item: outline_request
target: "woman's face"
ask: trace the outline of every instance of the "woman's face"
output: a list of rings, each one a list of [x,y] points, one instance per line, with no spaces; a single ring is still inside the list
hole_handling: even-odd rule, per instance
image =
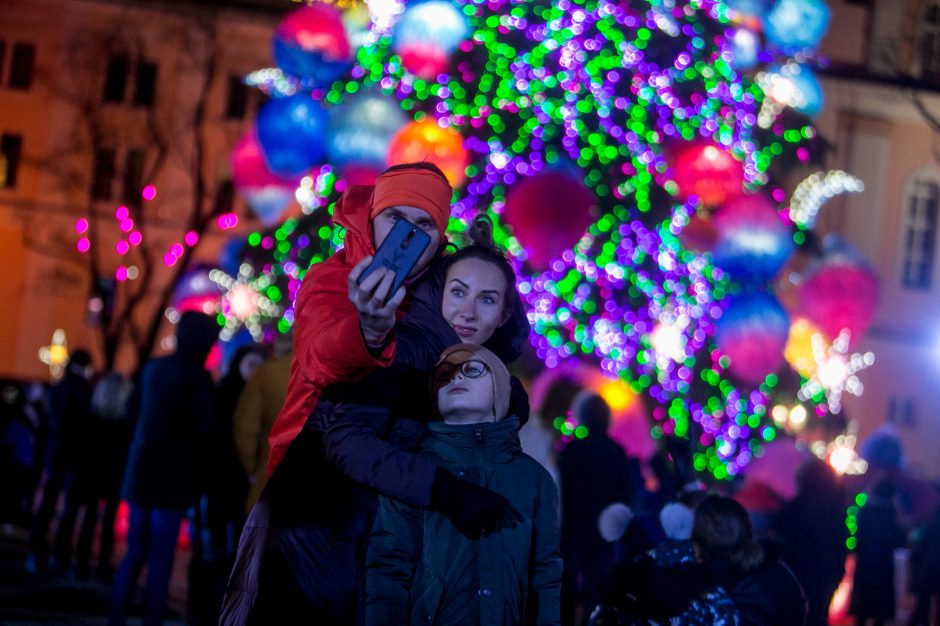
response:
[[[373,235],[373,243],[377,250],[394,226],[401,219],[405,219],[430,236],[431,241],[408,276],[416,275],[425,269],[440,247],[440,236],[433,218],[424,210],[416,207],[404,205],[399,205],[386,208],[374,218],[372,223]]]
[[[434,371],[434,384],[437,389],[438,410],[447,423],[458,424],[492,422],[496,420],[494,413],[494,394],[492,374],[482,361],[471,359],[458,364],[446,362],[439,365]]]
[[[449,270],[445,278],[445,285],[442,303],[442,315],[453,328],[462,342],[469,343],[483,344],[491,337],[494,331],[508,319],[507,293],[509,288],[501,271],[495,264],[476,258],[467,258],[456,263]]]

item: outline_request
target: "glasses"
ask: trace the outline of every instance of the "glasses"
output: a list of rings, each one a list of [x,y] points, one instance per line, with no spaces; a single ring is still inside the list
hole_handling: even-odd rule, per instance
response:
[[[489,371],[489,367],[484,362],[477,360],[468,360],[459,364],[449,363],[441,363],[435,370],[433,374],[433,380],[437,383],[446,383],[453,379],[458,371],[466,378],[473,379],[481,377]]]

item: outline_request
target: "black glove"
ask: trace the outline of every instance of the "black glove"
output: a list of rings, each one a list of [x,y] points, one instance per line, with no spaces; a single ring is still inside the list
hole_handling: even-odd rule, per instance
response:
[[[431,508],[445,515],[463,534],[474,539],[497,530],[515,526],[521,518],[520,514],[514,510],[507,499],[492,491],[456,477],[446,469],[438,467],[432,487]]]

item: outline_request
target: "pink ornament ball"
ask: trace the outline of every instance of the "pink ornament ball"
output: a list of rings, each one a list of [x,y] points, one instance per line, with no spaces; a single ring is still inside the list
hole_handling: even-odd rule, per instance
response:
[[[528,263],[535,269],[546,269],[552,260],[561,256],[564,251],[572,248],[595,219],[591,211],[596,202],[596,198],[575,173],[559,169],[546,171],[522,180],[509,191],[502,217],[512,227],[514,235],[528,253]]]
[[[674,149],[672,161],[675,181],[678,187],[679,196],[683,201],[694,195],[706,206],[716,206],[743,193],[744,173],[744,165],[724,148],[705,142],[697,142],[684,145]]]

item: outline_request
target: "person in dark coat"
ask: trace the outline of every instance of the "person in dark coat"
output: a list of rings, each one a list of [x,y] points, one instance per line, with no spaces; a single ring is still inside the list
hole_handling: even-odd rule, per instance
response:
[[[859,512],[857,520],[857,532],[856,563],[849,612],[857,617],[857,626],[868,626],[870,621],[875,626],[880,626],[895,617],[894,551],[905,545],[906,538],[903,530],[897,522],[897,514],[893,499],[896,490],[889,480],[881,479],[875,483],[867,502]]]
[[[381,496],[368,551],[366,581],[366,625],[432,623],[444,626],[461,624],[556,625],[560,623],[560,592],[562,565],[558,547],[557,492],[550,474],[533,459],[520,451],[518,417],[508,417],[511,376],[495,354],[476,344],[459,344],[445,350],[432,375],[432,392],[443,421],[431,423],[420,453],[450,471],[496,491],[509,499],[520,518],[513,525],[498,530],[482,529],[479,538],[467,537],[442,513],[421,509]]]
[[[188,604],[191,624],[195,626],[217,623],[228,575],[231,570],[239,537],[245,516],[244,505],[248,492],[248,478],[238,458],[235,447],[233,420],[234,412],[247,380],[264,359],[262,347],[251,344],[237,348],[227,371],[216,387],[215,417],[209,435],[207,448],[202,458],[205,481],[203,489],[191,520],[192,558],[190,563]]]
[[[129,400],[133,389],[131,382],[120,373],[112,370],[104,374],[96,385],[92,401],[92,407],[96,424],[96,438],[100,446],[96,464],[98,477],[96,481],[100,498],[104,503],[100,537],[98,544],[98,558],[95,576],[100,581],[111,584],[113,577],[114,524],[120,500],[120,491],[134,426],[134,417],[128,411]],[[79,553],[90,552],[90,545],[80,544]]]
[[[56,568],[61,574],[68,570],[70,563],[74,524],[79,508],[88,504],[88,494],[91,489],[88,463],[91,459],[92,449],[89,445],[92,426],[91,408],[93,367],[91,355],[83,349],[77,349],[70,356],[64,379],[50,389],[50,428],[46,466],[47,470],[42,499],[33,520],[30,535],[27,567],[43,572],[49,567],[47,537],[50,523],[55,514],[57,501],[64,487],[66,494],[66,506],[57,532],[56,545]]]
[[[622,447],[611,439],[607,433],[611,416],[610,408],[600,396],[585,393],[574,400],[572,411],[578,423],[588,428],[587,438],[573,440],[561,452],[558,465],[561,482],[561,550],[565,565],[562,596],[562,623],[575,624],[577,604],[584,604],[584,618],[597,603],[595,588],[606,570],[613,562],[614,552],[612,546],[604,540],[598,532],[597,521],[600,514],[607,506],[619,502],[630,505],[639,492],[642,481],[637,461],[628,458]]]
[[[137,578],[142,568],[147,565],[147,577],[144,592],[144,625],[162,625],[179,528],[187,509],[196,502],[200,478],[197,474],[198,456],[205,453],[207,438],[214,416],[214,387],[212,379],[204,364],[210,350],[218,337],[219,327],[214,317],[191,311],[182,314],[176,330],[176,351],[171,355],[150,360],[144,366],[139,397],[140,406],[130,409],[138,415],[121,493],[130,506],[127,552],[118,569],[112,591],[109,625],[124,626]]]
[[[912,548],[912,583],[911,587],[916,596],[916,603],[914,611],[909,621],[909,626],[928,626],[932,601],[940,601],[940,507],[937,508],[932,519],[922,532],[920,538]],[[937,625],[936,621],[930,623]]]
[[[357,385],[329,389],[269,481],[248,519],[223,606],[221,624],[299,623],[302,615],[319,624],[350,624],[363,619],[363,568],[366,543],[378,492],[415,506],[442,511],[464,529],[498,521],[512,509],[504,497],[461,479],[412,452],[427,430],[424,422],[413,417],[431,415],[427,389],[428,374],[442,351],[466,335],[483,342],[507,362],[517,358],[527,338],[529,326],[514,288],[515,277],[510,263],[490,246],[470,246],[433,265],[411,287],[409,312],[395,327],[397,346],[393,366],[375,371]],[[513,388],[513,411],[525,420],[529,402],[517,380]]]
[[[777,515],[772,526],[772,533],[784,543],[784,557],[803,587],[809,606],[807,626],[827,626],[830,601],[843,577],[846,554],[845,504],[843,494],[835,474],[825,462],[813,457],[801,466],[796,476],[797,496],[785,505]]]

